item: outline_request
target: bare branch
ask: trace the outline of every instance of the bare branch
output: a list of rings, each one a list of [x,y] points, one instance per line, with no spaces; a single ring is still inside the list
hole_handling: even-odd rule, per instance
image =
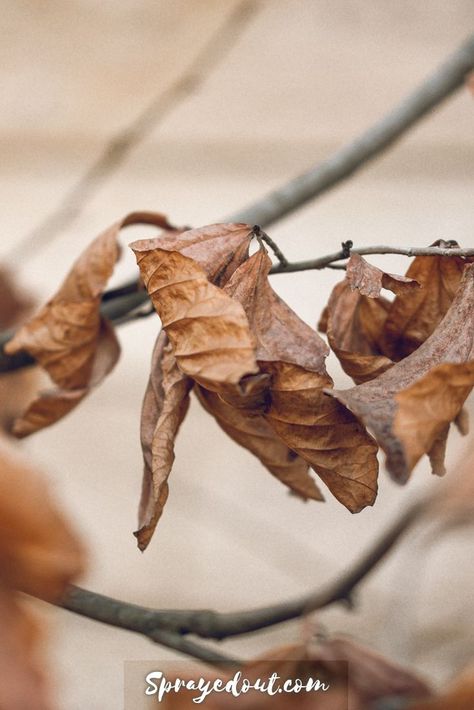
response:
[[[464,84],[466,75],[474,68],[474,36],[471,36],[421,85],[386,116],[354,141],[342,148],[326,160],[265,196],[253,204],[229,217],[227,221],[245,222],[251,224],[258,223],[263,227],[267,227],[296,210],[307,202],[317,197],[349,177],[368,162],[388,148],[405,133]]]
[[[391,254],[404,255],[409,257],[424,256],[474,257],[474,248],[432,247],[401,247],[378,245],[380,246],[373,246],[354,248],[350,248],[350,253],[356,253],[360,255],[386,255]],[[296,262],[289,262],[285,267],[281,264],[276,264],[272,269],[270,273],[274,274],[281,273],[288,273],[309,270],[317,270],[329,267],[333,268],[337,267],[337,262],[348,258],[347,250],[343,248],[339,251],[328,255],[311,260]]]
[[[142,634],[158,643],[217,665],[227,664],[235,661],[217,654],[213,657],[213,651],[187,642],[182,637],[190,634],[207,639],[219,640],[258,631],[307,614],[338,602],[350,603],[355,589],[389,553],[400,538],[417,520],[426,503],[419,501],[410,507],[381,537],[375,544],[352,568],[325,589],[313,592],[301,598],[275,605],[237,612],[221,613],[208,610],[156,610],[116,600],[103,595],[73,586],[60,605],[66,609],[98,621]]]
[[[132,281],[116,289],[105,293],[102,302],[101,313],[116,325],[121,325],[139,318],[147,317],[155,312],[151,307],[144,310],[140,308],[148,301],[148,295],[140,281]],[[308,270],[319,270],[324,268],[339,269],[343,270],[346,266],[336,263],[348,258],[347,247],[343,247],[340,251],[311,260],[296,262],[288,262],[276,245],[265,233],[261,231],[262,237],[274,250],[280,261],[272,267],[270,274],[290,273]],[[474,248],[408,247],[381,246],[351,248],[349,253],[356,253],[362,255],[383,255],[392,254],[405,255],[409,257],[420,256],[443,256],[474,257]],[[12,371],[35,364],[35,360],[27,352],[21,352],[11,356],[4,353],[4,346],[13,336],[13,331],[6,331],[0,334],[0,373]]]
[[[168,612],[162,612],[119,601],[106,596],[76,587],[71,587],[66,599],[59,605],[66,609],[87,618],[120,628],[142,634],[155,643],[219,667],[227,667],[239,664],[237,660],[184,638],[180,630],[161,622],[161,614],[165,618]]]

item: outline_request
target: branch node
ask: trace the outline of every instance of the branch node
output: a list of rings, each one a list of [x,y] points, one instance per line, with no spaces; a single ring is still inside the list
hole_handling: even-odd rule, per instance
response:
[[[259,242],[259,243],[264,242],[269,246],[278,260],[282,267],[286,267],[290,264],[287,259],[281,250],[276,243],[271,239],[267,233],[263,231],[259,225],[254,225],[252,229],[253,233]]]
[[[348,240],[341,243],[342,249],[342,254],[343,254],[342,258],[350,258],[351,254],[351,250],[353,247],[353,242],[352,240]]]

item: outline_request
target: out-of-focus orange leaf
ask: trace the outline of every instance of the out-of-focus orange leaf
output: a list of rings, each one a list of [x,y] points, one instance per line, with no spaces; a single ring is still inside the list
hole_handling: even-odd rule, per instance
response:
[[[470,665],[467,669],[462,672],[447,688],[434,698],[414,703],[410,706],[410,710],[472,710],[474,707],[474,665]]]
[[[428,453],[443,434],[447,425],[457,417],[474,383],[474,366],[471,361],[474,357],[474,264],[465,267],[463,277],[452,305],[437,329],[416,351],[375,379],[344,391],[328,391],[358,417],[375,435],[377,440],[387,455],[387,466],[394,479],[400,482],[406,482],[413,468],[423,453]]]
[[[50,700],[41,657],[41,631],[37,622],[25,608],[18,597],[0,583],[0,706],[1,710],[51,710]]]
[[[301,498],[305,499],[324,500],[322,495],[308,471],[308,464],[284,444],[275,433],[263,415],[233,406],[214,393],[197,386],[195,390],[199,400],[204,407],[216,420],[219,425],[232,439],[255,455],[272,474]]]
[[[4,710],[49,710],[50,706],[41,668],[38,627],[19,600],[19,591],[51,601],[57,601],[82,570],[85,556],[81,545],[67,523],[50,498],[43,480],[2,444],[0,452],[0,697],[0,707]]]
[[[141,443],[144,460],[144,468],[141,499],[139,509],[139,529],[134,533],[137,538],[139,549],[144,550],[150,541],[162,512],[168,496],[168,477],[174,461],[174,442],[180,426],[186,414],[189,403],[189,392],[193,382],[179,370],[164,330],[159,336],[154,347],[150,376],[142,407],[141,422]]]
[[[353,512],[357,512],[367,505],[372,505],[376,497],[378,465],[376,457],[377,445],[356,419],[323,393],[323,389],[333,385],[325,367],[325,359],[328,353],[327,347],[317,333],[300,319],[278,296],[269,285],[268,276],[271,263],[263,247],[234,272],[224,290],[242,303],[247,314],[252,332],[257,342],[256,356],[261,372],[270,375],[270,398],[264,412],[267,421],[288,447],[305,459],[325,483],[338,500]]]
[[[414,290],[419,289],[420,285],[417,281],[409,277],[396,275],[385,272],[366,261],[363,257],[358,254],[353,254],[349,259],[346,270],[346,278],[351,289],[357,289],[361,295],[367,296],[373,298],[378,298],[381,294],[382,287],[387,289],[398,295],[412,294]]]
[[[82,547],[59,511],[50,499],[44,481],[35,473],[17,460],[3,445],[0,454],[0,579],[6,586],[49,600],[57,599],[68,585],[83,569],[84,555]]]
[[[121,228],[138,223],[152,224],[164,228],[170,226],[163,215],[150,213],[133,213],[115,224],[94,240],[76,261],[57,293],[37,314],[22,326],[5,348],[10,355],[24,350],[31,354],[48,374],[58,388],[39,395],[13,427],[14,434],[19,437],[26,436],[54,423],[74,408],[93,387],[99,384],[115,365],[119,356],[120,348],[112,327],[100,314],[101,297],[119,256],[118,234]]]

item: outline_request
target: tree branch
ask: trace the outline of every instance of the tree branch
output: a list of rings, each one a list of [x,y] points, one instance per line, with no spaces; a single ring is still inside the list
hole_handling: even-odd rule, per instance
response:
[[[392,549],[399,539],[415,523],[427,502],[415,503],[398,519],[351,569],[327,587],[297,599],[275,605],[237,612],[223,613],[207,610],[156,610],[124,602],[77,587],[72,587],[66,597],[59,605],[80,615],[114,626],[142,634],[157,643],[217,665],[237,662],[187,641],[181,637],[191,634],[201,638],[219,640],[258,631],[300,617],[338,602],[350,603],[354,590]]]
[[[230,216],[229,221],[257,224],[266,227],[279,220],[349,177],[368,162],[388,148],[406,132],[463,85],[467,74],[474,68],[474,36],[471,36],[421,85],[379,122],[370,128],[353,142],[346,145],[326,160],[265,196],[246,208]]]
[[[331,157],[253,204],[227,217],[225,221],[245,222],[266,227],[284,217],[345,179],[392,144],[421,119],[446,99],[462,85],[466,74],[474,68],[474,35],[464,42],[444,64],[415,91],[385,117],[353,142],[342,148]],[[129,313],[137,308],[147,300],[147,295],[141,288],[138,281],[132,281],[103,295],[102,313],[113,322],[127,322]],[[289,263],[279,251],[280,263],[274,266],[271,273],[288,273],[305,270],[337,266],[336,262],[346,258],[347,254],[340,252],[314,260]],[[0,372],[11,371],[34,363],[34,359],[25,353],[20,353],[12,357],[3,353],[3,346],[12,336],[12,332],[0,333]],[[440,251],[413,248],[399,249],[392,247],[369,247],[355,251],[361,254],[405,254],[409,256],[429,254],[438,255]],[[458,255],[470,256],[474,254],[474,250],[462,250]],[[450,250],[449,255],[456,255],[455,250]]]

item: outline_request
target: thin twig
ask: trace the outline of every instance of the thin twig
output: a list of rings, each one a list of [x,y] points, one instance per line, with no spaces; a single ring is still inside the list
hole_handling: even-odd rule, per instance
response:
[[[49,215],[15,244],[12,250],[6,257],[7,261],[20,260],[24,264],[29,254],[36,255],[39,247],[50,242],[76,219],[93,196],[116,172],[136,147],[150,135],[160,121],[164,120],[181,102],[188,98],[198,90],[234,46],[253,17],[257,7],[257,0],[242,0],[215,31],[183,74],[165,91],[160,91],[138,116],[127,126],[107,143],[102,152],[66,194]]]
[[[279,190],[263,198],[253,205],[227,217],[225,221],[256,223],[265,227],[288,215],[305,203],[348,177],[359,167],[385,149],[423,117],[461,86],[466,73],[474,67],[474,37],[471,37],[428,79],[411,95],[376,125],[332,156],[303,175],[282,186]],[[110,299],[105,293],[102,313],[112,320],[122,320],[130,311],[135,309],[147,299],[146,293],[142,291],[138,281],[133,281],[119,287],[119,296]],[[435,248],[427,249],[411,247],[405,249],[393,247],[368,247],[355,251],[361,254],[404,254],[408,256],[423,255],[448,255],[473,256],[474,250],[450,250],[445,252]],[[275,265],[270,273],[287,273],[328,267],[346,258],[347,254],[343,251],[314,260]],[[0,373],[31,365],[34,361],[30,356],[20,353],[12,358],[3,354],[3,346],[12,336],[11,332],[0,334]]]
[[[101,313],[117,326],[139,318],[147,317],[155,312],[151,308],[145,311],[139,309],[148,299],[148,295],[140,281],[132,281],[114,290],[113,298],[108,291],[104,294],[101,309]],[[423,256],[474,257],[474,248],[408,247],[379,246],[351,248],[349,252],[361,255],[381,255],[396,254],[410,257]],[[347,248],[343,248],[337,252],[311,260],[281,263],[275,264],[270,271],[271,275],[327,268],[344,270],[346,266],[336,263],[348,258]],[[13,336],[13,331],[4,331],[0,336],[0,373],[13,371],[35,364],[35,359],[25,352],[20,352],[14,355],[7,355],[4,351],[4,346]]]
[[[370,128],[353,142],[343,147],[326,160],[261,198],[253,204],[229,217],[226,221],[244,222],[250,224],[256,223],[264,227],[269,226],[348,178],[358,170],[389,147],[412,127],[439,105],[464,84],[466,75],[474,68],[474,36],[471,36],[427,79],[412,93],[379,122]]]
[[[72,587],[60,606],[94,620],[142,634],[161,644],[167,645],[181,652],[203,659],[203,653],[208,653],[207,661],[212,662],[212,650],[183,644],[175,638],[191,634],[201,638],[219,640],[258,631],[300,617],[338,602],[347,602],[351,600],[353,591],[389,553],[400,538],[418,519],[426,503],[418,502],[410,507],[381,537],[351,569],[326,588],[311,593],[303,597],[276,605],[237,612],[223,613],[207,610],[156,610],[120,601],[100,594],[76,587]],[[217,663],[229,663],[234,660],[219,656]]]
[[[378,245],[380,246],[373,246],[354,248],[349,249],[351,254],[355,253],[361,255],[386,255],[390,254],[403,255],[410,257],[423,256],[474,257],[474,248],[430,247],[401,247]],[[278,264],[274,265],[270,273],[274,274],[281,273],[288,273],[309,270],[317,270],[329,267],[334,268],[336,262],[346,259],[348,258],[347,250],[343,248],[339,251],[325,256],[310,260],[295,262],[290,262],[285,266]]]
[[[289,263],[285,256],[279,247],[274,240],[270,238],[268,234],[262,230],[260,226],[256,225],[253,228],[253,232],[256,238],[261,240],[267,244],[273,252],[280,264],[283,268],[287,267]]]

